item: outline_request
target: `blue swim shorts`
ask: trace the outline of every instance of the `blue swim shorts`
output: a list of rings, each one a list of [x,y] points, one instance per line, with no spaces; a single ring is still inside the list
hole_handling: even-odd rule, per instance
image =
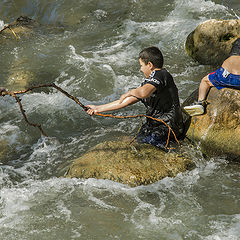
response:
[[[139,143],[143,143],[150,144],[162,149],[165,149],[165,146],[167,141],[163,141],[159,136],[154,133],[151,133],[151,134],[144,136],[143,136],[139,134],[137,137],[137,142]]]
[[[208,76],[209,81],[219,90],[223,88],[231,88],[240,90],[240,75],[235,75],[230,73],[225,69],[221,67],[222,68],[220,68],[214,72],[210,73]]]

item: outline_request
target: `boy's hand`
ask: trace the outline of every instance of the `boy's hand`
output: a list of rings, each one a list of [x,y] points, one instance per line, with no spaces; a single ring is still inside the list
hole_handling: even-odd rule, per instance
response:
[[[2,94],[2,92],[6,91],[6,89],[2,87],[0,87],[0,97]]]
[[[91,116],[95,114],[96,112],[97,114],[97,106],[93,105],[88,105],[86,106],[88,109],[86,112]]]

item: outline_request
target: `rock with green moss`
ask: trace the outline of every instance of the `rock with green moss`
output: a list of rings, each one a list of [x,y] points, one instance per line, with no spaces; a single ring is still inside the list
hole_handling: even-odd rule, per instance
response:
[[[230,51],[233,43],[236,39],[240,37],[240,20],[234,19],[236,20],[220,20],[212,19],[202,23],[202,24],[198,25],[196,29],[188,35],[185,46],[186,48],[186,52],[195,60],[202,64],[208,65],[219,65],[227,58]]]
[[[240,91],[226,88],[219,91],[215,88],[212,88],[208,96],[207,101],[209,102],[206,114],[200,116],[192,117],[190,126],[188,130],[187,135],[189,138],[193,138],[193,140],[201,142],[201,148],[203,152],[209,156],[225,156],[229,159],[240,161],[240,95]],[[189,97],[182,105],[188,105],[192,101],[194,101],[194,94],[196,100],[197,94],[197,90],[193,95]]]
[[[129,140],[121,139],[120,140],[104,142],[99,144],[78,159],[74,160],[67,173],[66,177],[107,179],[132,186],[145,185],[155,182],[165,177],[174,177],[179,173],[185,171],[193,166],[193,162],[187,157],[182,154],[172,153],[167,153],[153,146],[145,144],[139,144],[135,143],[132,145],[129,144]]]

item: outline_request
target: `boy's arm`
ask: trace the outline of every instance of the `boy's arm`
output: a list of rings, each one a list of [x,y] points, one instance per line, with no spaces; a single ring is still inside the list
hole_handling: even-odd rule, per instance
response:
[[[148,83],[138,88],[134,89],[131,90],[121,96],[119,100],[121,104],[126,98],[133,96],[131,97],[134,97],[138,99],[143,99],[148,97],[152,95],[151,94],[155,92],[156,91],[156,87],[151,84]]]
[[[123,108],[127,106],[135,103],[139,101],[140,100],[135,97],[127,97],[121,102],[120,103],[120,99],[106,104],[100,105],[89,105],[85,106],[88,107],[87,113],[90,115],[94,115],[92,114],[103,112],[117,110]]]

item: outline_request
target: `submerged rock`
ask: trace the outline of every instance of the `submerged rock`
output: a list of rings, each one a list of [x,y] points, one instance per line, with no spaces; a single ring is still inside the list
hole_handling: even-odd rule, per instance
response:
[[[135,143],[130,146],[128,140],[120,140],[116,141],[111,141],[100,143],[78,159],[74,160],[65,177],[108,179],[132,186],[143,185],[149,184],[157,181],[167,176],[172,177],[176,176],[179,173],[185,171],[193,166],[193,162],[188,158],[180,154],[174,153],[167,153],[153,146],[145,144],[139,144]]]
[[[23,35],[24,34],[28,34],[33,32],[33,28],[39,26],[39,24],[35,21],[33,19],[29,18],[26,16],[20,16],[18,19],[13,22],[7,25],[0,31],[1,35],[8,38],[10,37],[13,38],[17,38],[18,40],[18,37]]]
[[[225,156],[229,159],[240,161],[240,95],[240,91],[232,89],[225,88],[219,91],[215,88],[212,88],[208,96],[207,101],[210,103],[207,107],[207,113],[200,116],[192,117],[189,129],[188,130],[187,135],[189,138],[193,138],[193,140],[201,142],[201,148],[203,152],[209,156]],[[197,99],[197,90],[183,103],[183,106],[187,105]]]
[[[18,70],[20,71],[12,72],[7,81],[6,88],[11,91],[18,90],[23,90],[29,86],[34,79],[34,74],[31,72],[27,70]]]
[[[240,20],[220,20],[212,19],[202,23],[202,24],[198,25],[196,29],[188,35],[185,46],[188,54],[190,56],[195,60],[202,64],[219,65],[227,58],[230,51],[233,43],[236,39],[240,37]]]

